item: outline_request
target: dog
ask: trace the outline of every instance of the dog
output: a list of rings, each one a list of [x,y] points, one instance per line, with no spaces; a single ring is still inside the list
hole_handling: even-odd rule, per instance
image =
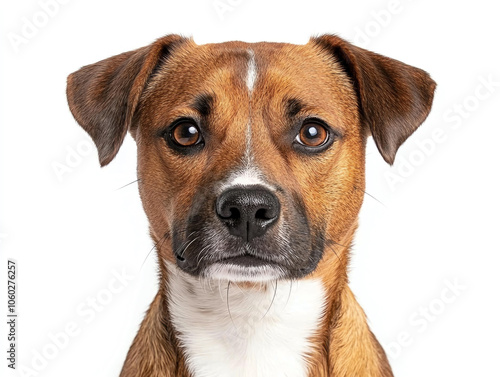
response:
[[[128,131],[137,143],[138,188],[159,258],[160,286],[126,357],[120,377],[274,377],[285,376],[386,377],[393,376],[387,357],[369,328],[363,312],[348,285],[349,251],[357,225],[357,217],[364,198],[365,145],[370,135],[386,163],[393,164],[398,147],[423,123],[430,111],[436,85],[427,72],[358,47],[332,34],[313,37],[306,45],[232,42],[198,45],[193,40],[177,35],[168,35],[147,46],[82,67],[68,77],[67,96],[72,115],[95,142],[101,167],[113,161]]]

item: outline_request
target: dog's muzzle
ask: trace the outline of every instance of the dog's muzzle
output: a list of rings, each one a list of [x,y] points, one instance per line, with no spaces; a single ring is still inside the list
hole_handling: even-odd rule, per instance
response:
[[[225,188],[221,191],[205,186],[198,191],[192,204],[184,219],[174,222],[172,234],[172,246],[178,267],[189,274],[213,279],[243,281],[260,281],[284,278],[299,278],[309,273],[315,268],[321,257],[323,249],[323,238],[315,236],[323,230],[311,228],[307,220],[304,206],[297,195],[292,195],[281,188],[275,191],[264,185],[237,185]]]

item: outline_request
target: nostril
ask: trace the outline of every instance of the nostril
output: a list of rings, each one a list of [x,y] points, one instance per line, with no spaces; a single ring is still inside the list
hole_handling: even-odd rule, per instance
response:
[[[266,208],[261,208],[257,210],[255,214],[255,218],[259,220],[269,220],[273,218],[275,216],[272,216]]]
[[[226,206],[217,211],[217,213],[221,220],[231,224],[235,224],[237,222],[241,220],[241,215],[242,217],[240,210],[236,207]]]
[[[220,215],[221,219],[226,220],[232,222],[238,221],[241,218],[241,214],[239,209],[234,207],[230,208],[229,209],[229,210],[222,214]]]
[[[232,207],[234,208],[230,208],[230,215],[227,217],[230,219],[236,220],[240,219],[241,215],[239,210],[237,209],[239,208]]]
[[[234,206],[231,205],[225,201],[221,201],[221,202],[216,203],[216,211],[218,215],[221,219],[236,219],[240,217],[240,212],[238,208]]]

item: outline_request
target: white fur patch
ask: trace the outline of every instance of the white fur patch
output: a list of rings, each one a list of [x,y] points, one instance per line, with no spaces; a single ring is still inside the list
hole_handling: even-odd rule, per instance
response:
[[[255,59],[255,55],[253,51],[254,50],[248,50],[250,57],[247,64],[247,69],[246,84],[248,89],[250,93],[252,92],[257,78],[257,68]]]
[[[249,107],[248,122],[246,126],[245,139],[245,151],[242,163],[244,167],[232,175],[224,186],[225,189],[232,186],[261,185],[270,188],[261,178],[261,174],[254,164],[254,160],[252,150],[252,118],[251,101],[249,101]],[[247,70],[246,83],[249,93],[249,97],[251,98],[253,89],[257,78],[257,68],[255,58],[255,54],[253,50],[249,49],[248,51],[249,57],[247,64]]]
[[[232,187],[238,186],[242,186],[259,185],[265,187],[271,191],[275,191],[274,187],[265,182],[260,171],[255,167],[247,164],[244,168],[233,173],[226,182],[221,187],[219,191],[222,192]]]
[[[278,279],[283,275],[283,271],[276,267],[267,266],[245,267],[237,265],[217,263],[214,263],[208,268],[204,274],[207,278],[211,278],[213,280],[219,280],[237,282],[263,282],[274,281]]]
[[[179,335],[179,339],[185,355],[188,368],[194,377],[306,377],[308,372],[307,354],[311,349],[310,338],[317,333],[325,306],[325,291],[320,280],[279,281],[263,283],[261,288],[239,288],[237,283],[229,283],[223,280],[200,280],[190,276],[178,269],[175,265],[165,262],[169,272],[168,278],[169,308],[173,325]]]

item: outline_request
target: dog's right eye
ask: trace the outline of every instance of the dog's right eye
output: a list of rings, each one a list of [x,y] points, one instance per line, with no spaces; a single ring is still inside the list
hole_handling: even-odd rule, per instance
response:
[[[171,136],[174,142],[181,146],[185,146],[186,147],[194,145],[200,140],[200,132],[197,126],[190,122],[184,122],[175,126],[171,132]]]
[[[181,119],[174,123],[163,135],[169,145],[177,150],[180,146],[182,150],[184,149],[197,146],[202,145],[203,141],[200,129],[195,121],[191,119]]]

